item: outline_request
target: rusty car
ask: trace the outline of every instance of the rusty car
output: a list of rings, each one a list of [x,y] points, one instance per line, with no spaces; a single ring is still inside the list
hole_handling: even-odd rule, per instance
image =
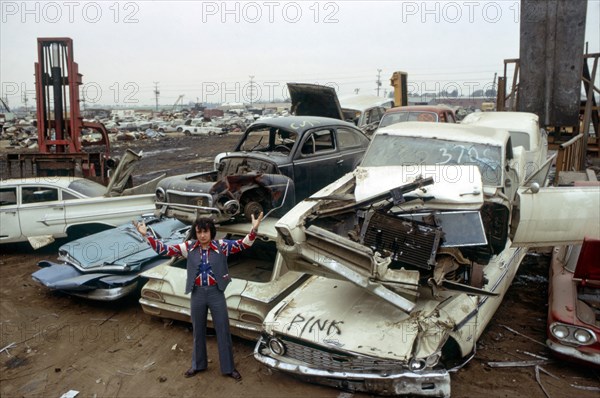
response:
[[[242,136],[234,150],[220,155],[217,170],[169,177],[162,180],[156,189],[156,206],[160,214],[177,218],[190,224],[200,215],[209,215],[219,222],[250,219],[250,215],[277,209],[275,215],[283,214],[296,203],[352,170],[358,165],[369,143],[368,137],[352,124],[331,118],[304,116],[294,116],[266,119],[252,124]]]
[[[408,106],[404,106],[392,108],[386,111],[379,124],[379,128],[385,127],[395,123],[411,121],[450,123],[456,123],[457,119],[456,115],[453,109],[445,105],[410,105]]]
[[[590,238],[584,239],[583,244],[554,247],[549,275],[549,289],[547,335],[546,343],[555,355],[563,359],[600,368],[600,239]]]
[[[510,134],[504,129],[446,123],[405,122],[378,129],[359,168],[297,205],[277,222],[278,248],[290,269],[317,275],[275,307],[265,318],[263,334],[255,348],[255,358],[270,368],[291,374],[305,380],[349,390],[388,395],[450,396],[450,371],[458,369],[473,357],[478,340],[500,304],[529,246],[563,244],[580,241],[584,235],[600,236],[600,187],[584,187],[563,189],[544,186],[547,163],[526,180],[520,171],[524,155],[521,147],[513,148]],[[578,205],[565,207],[565,201]]]

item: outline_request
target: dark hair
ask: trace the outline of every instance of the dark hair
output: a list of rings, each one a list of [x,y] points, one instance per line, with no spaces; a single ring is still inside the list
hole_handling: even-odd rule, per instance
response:
[[[211,240],[215,239],[216,233],[216,228],[212,219],[205,217],[198,217],[193,224],[191,233],[193,238],[197,239],[196,230],[197,229],[205,231],[207,230],[210,231]]]

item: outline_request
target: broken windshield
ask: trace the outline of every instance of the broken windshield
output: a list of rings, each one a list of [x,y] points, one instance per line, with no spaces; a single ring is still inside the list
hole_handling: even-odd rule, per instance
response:
[[[264,126],[255,129],[249,132],[248,133],[240,145],[239,150],[244,151],[274,151],[286,153],[290,152],[297,138],[297,133],[274,127]]]
[[[361,164],[362,167],[398,166],[417,165],[476,165],[480,170],[484,185],[499,186],[502,180],[502,147],[484,144],[417,137],[408,137],[388,135],[376,135],[370,145]]]

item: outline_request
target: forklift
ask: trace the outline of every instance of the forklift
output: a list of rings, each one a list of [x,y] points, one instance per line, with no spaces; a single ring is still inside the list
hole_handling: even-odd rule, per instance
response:
[[[110,145],[106,128],[100,123],[83,121],[80,110],[79,87],[82,83],[82,76],[78,70],[78,65],[74,60],[72,38],[37,38],[38,61],[35,65],[35,79],[37,114],[38,153],[7,153],[8,174],[15,163],[19,166],[21,178],[28,169],[35,176],[71,176],[84,177],[107,185],[108,180],[108,170],[116,165],[116,161],[110,158]],[[81,138],[84,129],[99,132],[102,138],[97,144],[101,149],[97,152],[83,152]]]

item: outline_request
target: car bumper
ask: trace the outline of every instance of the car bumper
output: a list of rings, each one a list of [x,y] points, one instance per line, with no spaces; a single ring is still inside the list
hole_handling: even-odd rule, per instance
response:
[[[558,355],[567,357],[572,358],[576,360],[585,362],[596,366],[600,366],[600,352],[590,353],[583,352],[579,350],[575,347],[563,345],[549,339],[545,342],[551,350]]]
[[[372,373],[342,372],[322,370],[303,365],[287,363],[270,356],[270,352],[266,345],[265,339],[261,337],[254,350],[254,356],[258,361],[271,368],[294,375],[308,382],[325,385],[349,391],[372,393],[380,395],[414,395],[434,397],[450,397],[450,376],[446,370],[433,370],[417,373],[406,370],[391,372],[386,375]]]

